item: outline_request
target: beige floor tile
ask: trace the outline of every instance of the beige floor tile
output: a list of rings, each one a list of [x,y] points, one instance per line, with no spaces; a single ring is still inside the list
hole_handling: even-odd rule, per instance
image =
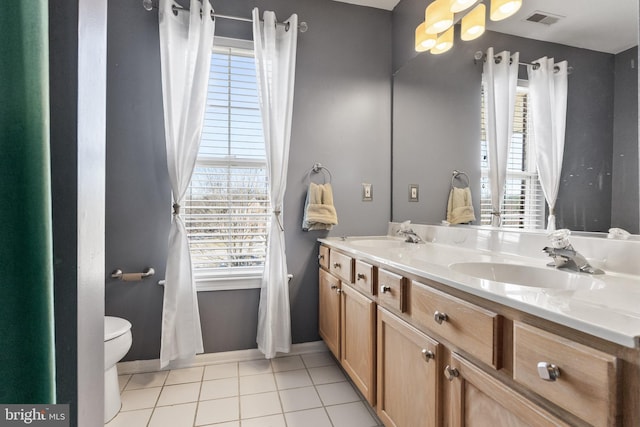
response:
[[[200,400],[210,400],[238,396],[238,377],[233,377],[231,378],[225,378],[207,381],[203,381],[200,396]]]
[[[204,401],[199,401],[196,417],[195,425],[198,426],[234,421],[239,419],[239,402],[238,397],[234,397],[230,398]]]
[[[189,403],[187,404],[183,404],[170,406],[156,407],[150,420],[149,427],[193,427],[197,404],[198,403]]]

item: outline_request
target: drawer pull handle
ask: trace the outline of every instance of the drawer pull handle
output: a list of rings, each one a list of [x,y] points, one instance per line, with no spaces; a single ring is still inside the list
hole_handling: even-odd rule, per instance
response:
[[[434,314],[434,319],[436,323],[441,324],[444,322],[448,321],[448,316],[446,313],[442,313],[438,311],[437,310]]]
[[[337,269],[341,268],[341,264],[336,262],[336,263],[333,264],[333,267]]]
[[[458,370],[455,368],[450,367],[452,366],[447,365],[444,370],[445,377],[450,381],[452,381],[460,375]]]
[[[421,353],[427,363],[431,360],[436,358],[434,352],[427,349],[422,349]]]
[[[357,280],[366,280],[366,275],[361,273],[358,273],[357,276]]]
[[[539,362],[537,366],[539,377],[544,380],[552,382],[556,380],[560,375],[560,368],[554,364],[550,364],[546,362]]]
[[[318,255],[318,259],[321,260],[325,259],[324,258],[324,255]]]
[[[389,286],[381,285],[380,288],[380,292],[384,294],[384,293],[391,292],[391,287]]]

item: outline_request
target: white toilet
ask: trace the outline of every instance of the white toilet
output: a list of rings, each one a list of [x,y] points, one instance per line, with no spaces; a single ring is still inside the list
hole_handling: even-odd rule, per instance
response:
[[[132,344],[131,323],[125,319],[109,316],[105,316],[104,329],[105,371],[104,389],[105,393],[105,413],[104,422],[106,423],[112,419],[119,411],[121,407],[121,403],[117,369],[116,365],[126,354],[129,350]]]

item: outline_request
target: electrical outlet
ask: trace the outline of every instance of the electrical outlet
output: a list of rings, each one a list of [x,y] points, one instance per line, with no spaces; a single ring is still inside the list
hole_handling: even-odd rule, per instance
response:
[[[362,200],[365,201],[372,201],[373,197],[372,186],[372,184],[366,183],[362,183]]]
[[[409,201],[412,202],[418,202],[419,198],[419,186],[416,184],[409,184]]]

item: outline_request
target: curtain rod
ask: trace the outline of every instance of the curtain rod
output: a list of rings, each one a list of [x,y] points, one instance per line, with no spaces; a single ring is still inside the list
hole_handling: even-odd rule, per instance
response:
[[[486,60],[486,54],[481,51],[476,51],[474,55],[474,64],[481,60],[484,61]],[[519,62],[518,65],[521,66],[525,66],[532,65],[534,70],[537,70],[541,65],[537,62],[533,62],[529,63]],[[496,63],[500,63],[503,58],[495,54],[494,58],[496,61]],[[574,69],[572,66],[567,66],[567,74],[571,74]],[[554,66],[554,72],[560,71],[560,66]]]
[[[241,17],[214,13],[212,10],[211,15],[212,19],[218,18],[246,22],[252,22],[254,21],[250,18]],[[143,0],[142,3],[145,10],[150,11],[157,7],[153,2],[153,0]],[[172,5],[172,13],[176,16],[181,12],[190,10],[187,8],[181,7],[176,5]],[[305,21],[298,23],[298,29],[302,34],[308,30],[308,25]],[[276,25],[280,25],[285,26],[285,30],[288,31],[290,26],[290,22],[277,22]]]

